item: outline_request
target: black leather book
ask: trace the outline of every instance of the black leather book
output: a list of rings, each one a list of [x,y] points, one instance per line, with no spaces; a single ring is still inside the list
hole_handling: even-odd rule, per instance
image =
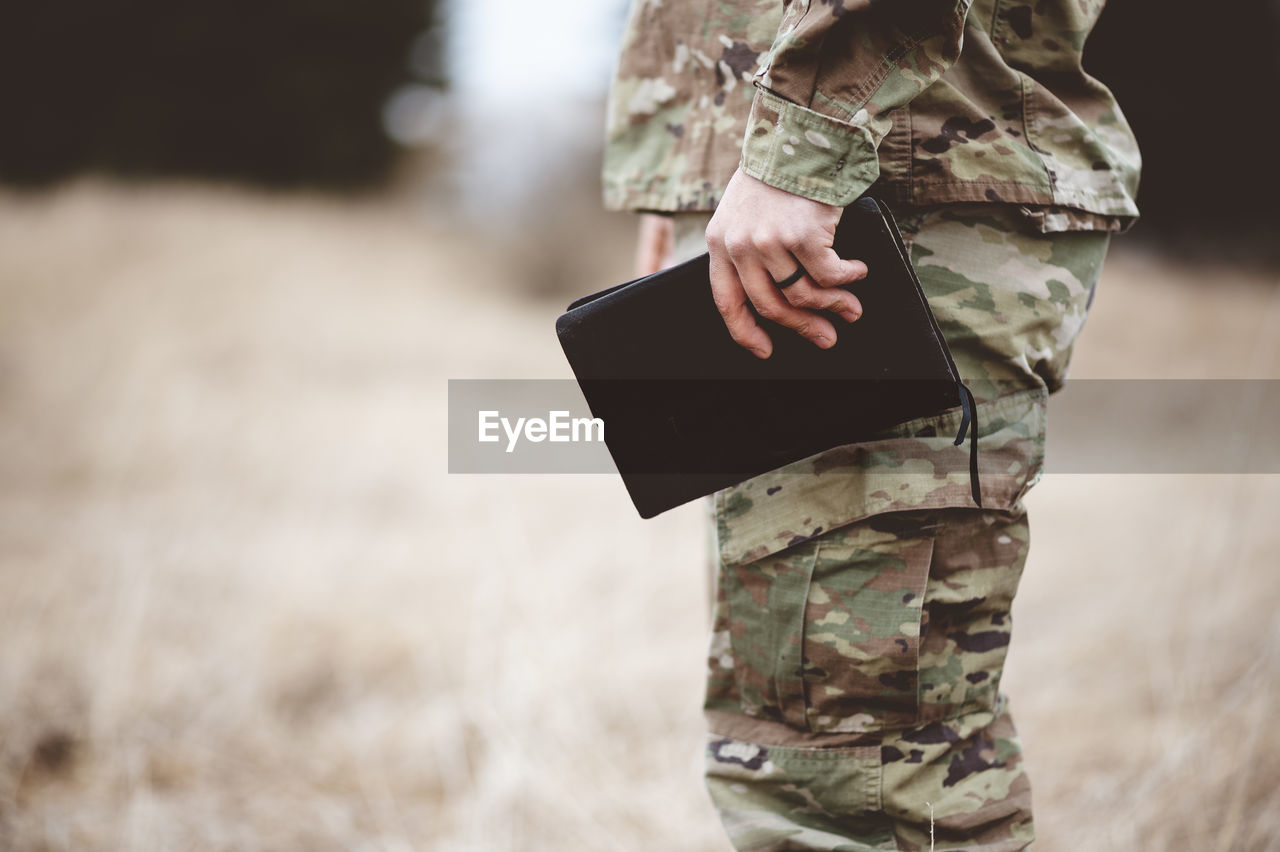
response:
[[[711,298],[707,255],[574,301],[556,323],[557,335],[593,415],[604,420],[605,441],[639,513],[646,518],[693,499],[836,446],[871,439],[898,424],[962,406],[965,414],[957,444],[963,441],[973,407],[913,269],[891,214],[876,200],[863,197],[845,210],[833,244],[840,257],[865,260],[869,275],[848,287],[863,303],[863,316],[852,325],[834,316],[837,344],[824,351],[782,326],[757,318],[773,340],[772,357],[761,361],[732,341]],[[976,456],[971,450],[971,469],[977,501]]]

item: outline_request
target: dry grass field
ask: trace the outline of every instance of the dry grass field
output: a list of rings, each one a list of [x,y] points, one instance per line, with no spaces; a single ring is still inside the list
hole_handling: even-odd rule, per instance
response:
[[[652,850],[702,852],[727,849],[701,787],[699,706],[706,611],[704,518],[696,505],[642,523],[610,476],[450,476],[446,471],[446,379],[568,376],[550,327],[560,305],[502,285],[520,277],[499,251],[391,200],[337,201],[205,187],[82,182],[42,195],[0,197],[0,850]],[[1035,532],[1006,683],[1024,736],[1039,808],[1041,852],[1280,850],[1280,476],[1053,476],[1028,497]],[[1186,268],[1121,246],[1111,259],[1078,356],[1076,376],[1280,378],[1280,288],[1256,273]],[[630,249],[612,222],[597,247],[621,277]],[[587,291],[602,281],[566,281],[565,290]]]

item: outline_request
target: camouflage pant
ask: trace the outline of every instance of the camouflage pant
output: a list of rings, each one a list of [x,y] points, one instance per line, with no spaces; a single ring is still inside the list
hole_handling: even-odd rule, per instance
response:
[[[1106,233],[1040,233],[1017,208],[971,205],[911,211],[898,216],[914,262],[964,378],[978,397],[983,510],[971,501],[967,449],[952,445],[959,412],[909,423],[873,442],[840,447],[716,494],[718,574],[706,704],[709,727],[707,787],[738,850],[1017,850],[1033,840],[1029,787],[1016,734],[999,683],[1010,638],[1010,609],[1028,549],[1028,527],[1021,499],[1043,470],[1046,393],[1060,386],[1107,247]],[[697,252],[705,217],[680,216],[676,227],[679,252]]]

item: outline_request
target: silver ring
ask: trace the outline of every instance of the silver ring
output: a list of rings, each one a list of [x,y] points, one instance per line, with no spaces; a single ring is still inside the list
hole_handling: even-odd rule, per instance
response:
[[[807,274],[802,264],[791,274],[782,280],[774,282],[778,289],[783,290],[794,284]]]

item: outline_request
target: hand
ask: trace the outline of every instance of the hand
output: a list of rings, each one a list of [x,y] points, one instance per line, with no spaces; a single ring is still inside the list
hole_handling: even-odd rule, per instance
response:
[[[639,237],[635,260],[635,273],[637,277],[643,277],[654,273],[672,264],[674,244],[674,225],[671,217],[648,213],[640,214]]]
[[[868,268],[862,261],[841,259],[833,249],[835,231],[844,209],[805,198],[770,186],[739,171],[734,174],[706,231],[713,298],[733,339],[761,359],[770,357],[773,343],[748,306],[748,299],[758,315],[790,328],[824,349],[836,344],[836,330],[824,310],[852,323],[862,315],[862,306],[853,294],[837,288],[865,277]],[[775,283],[791,275],[801,264],[807,274],[782,291]]]

